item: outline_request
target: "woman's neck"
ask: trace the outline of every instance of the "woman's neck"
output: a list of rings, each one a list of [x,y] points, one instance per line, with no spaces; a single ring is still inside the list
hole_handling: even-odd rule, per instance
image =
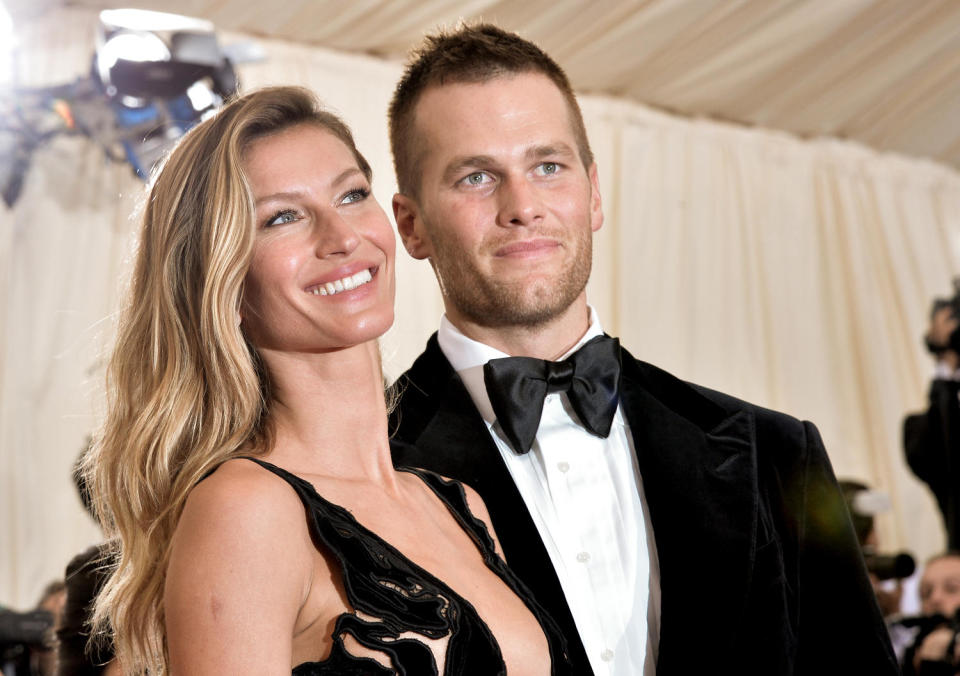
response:
[[[275,442],[266,457],[295,473],[314,474],[346,479],[393,483],[394,479],[387,434],[387,420],[382,373],[377,342],[370,342],[328,353],[262,353],[270,374],[274,400],[269,407]]]

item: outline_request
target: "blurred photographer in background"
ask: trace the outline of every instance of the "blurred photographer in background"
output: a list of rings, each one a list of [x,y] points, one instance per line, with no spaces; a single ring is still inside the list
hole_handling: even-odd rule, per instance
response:
[[[903,581],[914,574],[916,566],[913,556],[906,552],[893,553],[885,552],[881,547],[875,526],[875,516],[891,509],[891,502],[887,494],[870,488],[865,484],[855,480],[841,479],[838,483],[844,496],[877,600],[887,626],[897,659],[901,662],[907,649],[915,640],[918,630],[912,626],[903,626],[902,621],[905,610],[902,603],[904,595]]]
[[[915,642],[907,650],[902,662],[903,676],[943,676],[960,674],[960,646],[957,641],[960,624],[960,552],[950,551],[933,558],[927,562],[920,584],[920,596],[922,616],[911,621],[904,621],[905,625],[919,628]]]
[[[93,546],[78,554],[68,563],[65,574],[66,600],[57,630],[57,676],[117,676],[123,672],[116,658],[111,637],[103,635],[90,642],[90,620],[94,600],[108,578],[111,567],[106,542]],[[82,503],[88,513],[96,521],[90,490],[81,469],[84,456],[89,450],[92,441],[89,436],[73,468],[72,477]]]
[[[55,580],[46,586],[35,609],[25,612],[19,612],[0,606],[0,671],[5,676],[55,676],[56,660],[54,630],[60,621],[65,599],[65,588],[62,580]]]
[[[960,353],[960,278],[954,280],[954,294],[952,298],[936,299],[933,304],[930,322],[925,338],[927,348],[937,361],[929,395],[929,407],[925,413],[910,415],[905,419],[903,431],[906,460],[914,474],[928,485],[936,499],[944,519],[948,550],[960,550],[960,477],[957,464],[960,458]]]
[[[881,550],[875,527],[875,515],[891,510],[891,503],[888,495],[880,491],[872,490],[865,484],[858,481],[846,479],[838,482],[845,499],[864,558],[870,578],[877,596],[878,604],[885,619],[889,621],[901,614],[902,580],[911,576],[917,570],[914,558],[907,552],[885,553]]]

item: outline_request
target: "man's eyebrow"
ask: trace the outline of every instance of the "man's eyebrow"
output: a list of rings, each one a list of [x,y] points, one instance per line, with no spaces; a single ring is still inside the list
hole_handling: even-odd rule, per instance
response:
[[[531,158],[538,159],[544,157],[557,155],[562,156],[576,156],[576,153],[572,147],[565,143],[559,143],[533,146],[527,150],[526,155]]]
[[[490,166],[497,163],[492,156],[486,155],[474,155],[466,156],[454,157],[448,164],[443,173],[444,180],[451,180],[459,177],[458,174],[465,169],[481,166]]]

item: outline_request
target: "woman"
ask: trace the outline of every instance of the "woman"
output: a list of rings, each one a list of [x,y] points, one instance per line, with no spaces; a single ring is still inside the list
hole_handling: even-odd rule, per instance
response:
[[[393,322],[394,242],[391,226],[370,192],[370,169],[341,120],[318,109],[310,94],[298,88],[271,88],[242,97],[187,134],[160,170],[148,196],[130,298],[110,367],[108,420],[87,466],[103,520],[119,539],[116,571],[97,600],[97,626],[112,626],[119,657],[127,673],[308,674],[551,673],[565,673],[562,641],[496,555],[485,509],[474,491],[426,473],[393,470],[377,339]]]

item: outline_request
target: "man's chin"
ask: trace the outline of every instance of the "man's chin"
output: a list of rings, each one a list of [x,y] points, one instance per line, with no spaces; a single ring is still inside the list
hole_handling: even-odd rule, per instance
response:
[[[526,295],[505,293],[485,298],[486,302],[476,304],[471,307],[461,309],[462,313],[478,324],[493,327],[515,327],[524,326],[531,327],[546,324],[561,316],[572,305],[576,298],[558,297],[530,297]]]
[[[569,267],[561,271],[553,269],[528,269],[511,274],[509,270],[470,274],[462,270],[452,270],[440,280],[446,303],[456,308],[455,313],[478,325],[493,328],[543,325],[561,316],[584,292],[589,271],[589,264]]]

